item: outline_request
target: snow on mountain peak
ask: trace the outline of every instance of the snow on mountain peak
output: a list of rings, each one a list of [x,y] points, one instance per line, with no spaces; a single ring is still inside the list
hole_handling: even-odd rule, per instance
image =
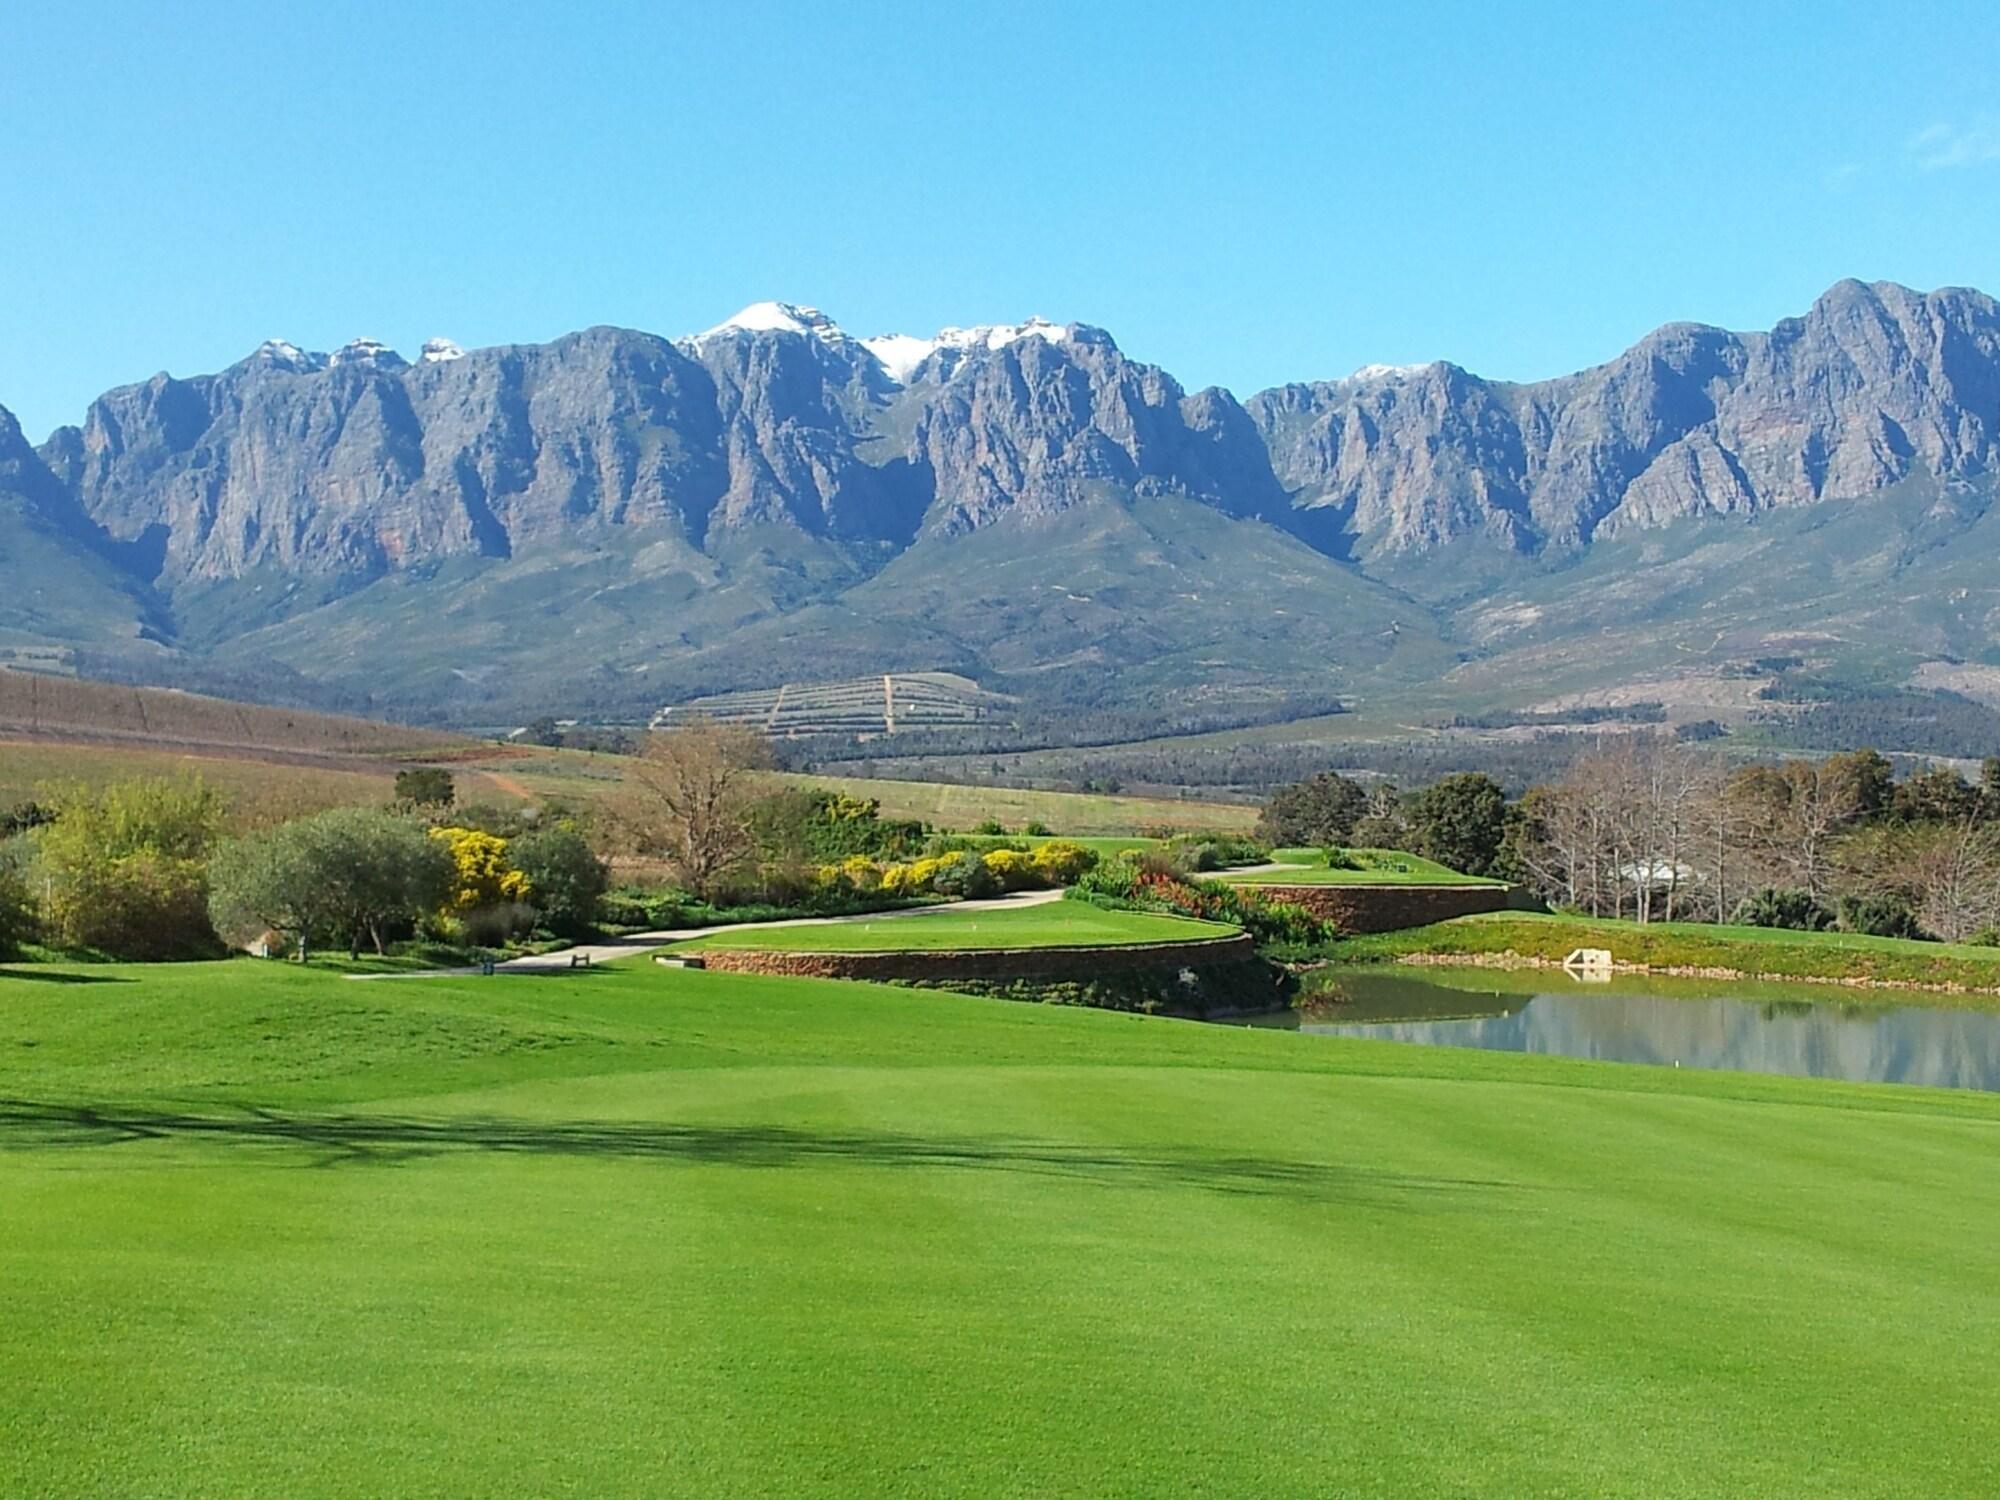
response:
[[[424,341],[421,348],[420,361],[424,363],[442,363],[462,359],[465,354],[464,349],[451,339],[442,337],[434,337]]]
[[[997,350],[1024,338],[1036,337],[1055,344],[1070,341],[1073,328],[1033,316],[1019,324],[983,325],[969,328],[947,327],[928,340],[901,334],[890,334],[862,340],[864,347],[874,354],[889,375],[899,383],[905,382],[920,363],[941,349],[962,352],[978,349]]]
[[[739,331],[750,332],[778,331],[829,338],[846,337],[833,320],[817,308],[778,301],[764,301],[750,304],[725,321],[694,336],[694,342],[700,343],[712,338]]]
[[[290,341],[280,338],[271,338],[264,341],[254,353],[253,357],[281,368],[298,372],[310,372],[324,367],[328,356],[304,350]]]
[[[394,368],[402,366],[404,362],[399,354],[381,341],[366,336],[351,341],[331,356],[329,362],[333,366],[353,364]]]
[[[1394,365],[1371,363],[1359,367],[1345,378],[1345,383],[1360,383],[1384,381],[1396,382],[1407,379],[1430,368],[1428,363]]]

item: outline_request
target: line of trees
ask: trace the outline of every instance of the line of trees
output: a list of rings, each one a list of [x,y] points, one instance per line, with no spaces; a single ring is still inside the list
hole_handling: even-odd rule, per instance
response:
[[[526,823],[496,810],[454,810],[450,773],[424,767],[397,777],[398,801],[391,807],[339,807],[286,817],[251,807],[232,816],[217,791],[197,777],[135,779],[95,788],[79,785],[50,788],[11,814],[0,834],[0,952],[11,952],[36,935],[63,949],[143,961],[203,957],[277,937],[288,947],[340,944],[354,954],[420,933],[439,942],[490,945],[535,928],[570,938],[590,931],[609,873],[580,826],[560,817]]]
[[[1959,941],[2000,936],[2000,758],[1986,760],[1975,782],[1948,767],[1932,766],[1898,781],[1892,763],[1872,750],[1737,766],[1679,736],[1642,733],[1617,736],[1577,757],[1563,774],[1510,801],[1497,782],[1478,772],[1448,776],[1409,793],[1324,772],[1280,789],[1264,806],[1259,833],[1274,845],[1385,846],[1408,849],[1465,872],[1519,880],[1556,907],[1641,922],[1687,920],[1812,927]]]

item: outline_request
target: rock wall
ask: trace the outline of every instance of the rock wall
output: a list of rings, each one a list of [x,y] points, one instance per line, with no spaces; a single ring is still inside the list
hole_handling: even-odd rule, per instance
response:
[[[744,949],[713,949],[698,954],[709,970],[793,977],[813,977],[889,981],[935,981],[953,979],[1007,980],[1016,979],[1085,980],[1108,974],[1174,969],[1254,959],[1255,945],[1246,933],[1224,938],[1182,942],[1091,947],[1059,947],[933,951],[821,953]]]
[[[1345,934],[1383,932],[1424,925],[1466,915],[1509,909],[1513,902],[1509,887],[1493,885],[1285,885],[1259,884],[1244,887],[1270,900],[1294,903],[1335,924]]]

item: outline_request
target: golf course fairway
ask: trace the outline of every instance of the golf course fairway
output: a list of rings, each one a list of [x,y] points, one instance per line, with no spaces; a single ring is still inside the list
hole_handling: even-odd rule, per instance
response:
[[[630,964],[550,976],[376,981],[249,960],[168,968],[22,966],[0,972],[0,1486],[4,1496],[1047,1496],[1051,1495],[1952,1496],[2000,1491],[2000,1100],[1986,1095],[1691,1072],[1324,1039],[842,982],[762,979]]]

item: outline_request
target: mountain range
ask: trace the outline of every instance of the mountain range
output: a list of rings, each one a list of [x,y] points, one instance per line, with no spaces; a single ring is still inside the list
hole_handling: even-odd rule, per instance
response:
[[[539,709],[629,716],[699,693],[895,671],[949,670],[1048,709],[1273,714],[1339,699],[1410,705],[1539,701],[1566,692],[1712,693],[1756,660],[1787,652],[1852,677],[1890,684],[1999,670],[1994,502],[2000,467],[2000,305],[1979,291],[1845,282],[1767,333],[1673,323],[1598,368],[1531,385],[1489,381],[1447,362],[1363,370],[1238,398],[1218,387],[1192,392],[1088,324],[1042,322],[863,339],[808,306],[763,302],[686,339],[601,326],[544,343],[468,350],[432,339],[413,362],[369,339],[323,355],[274,339],[225,371],[114,388],[37,447],[0,410],[0,652],[63,651],[88,669],[475,724]]]

